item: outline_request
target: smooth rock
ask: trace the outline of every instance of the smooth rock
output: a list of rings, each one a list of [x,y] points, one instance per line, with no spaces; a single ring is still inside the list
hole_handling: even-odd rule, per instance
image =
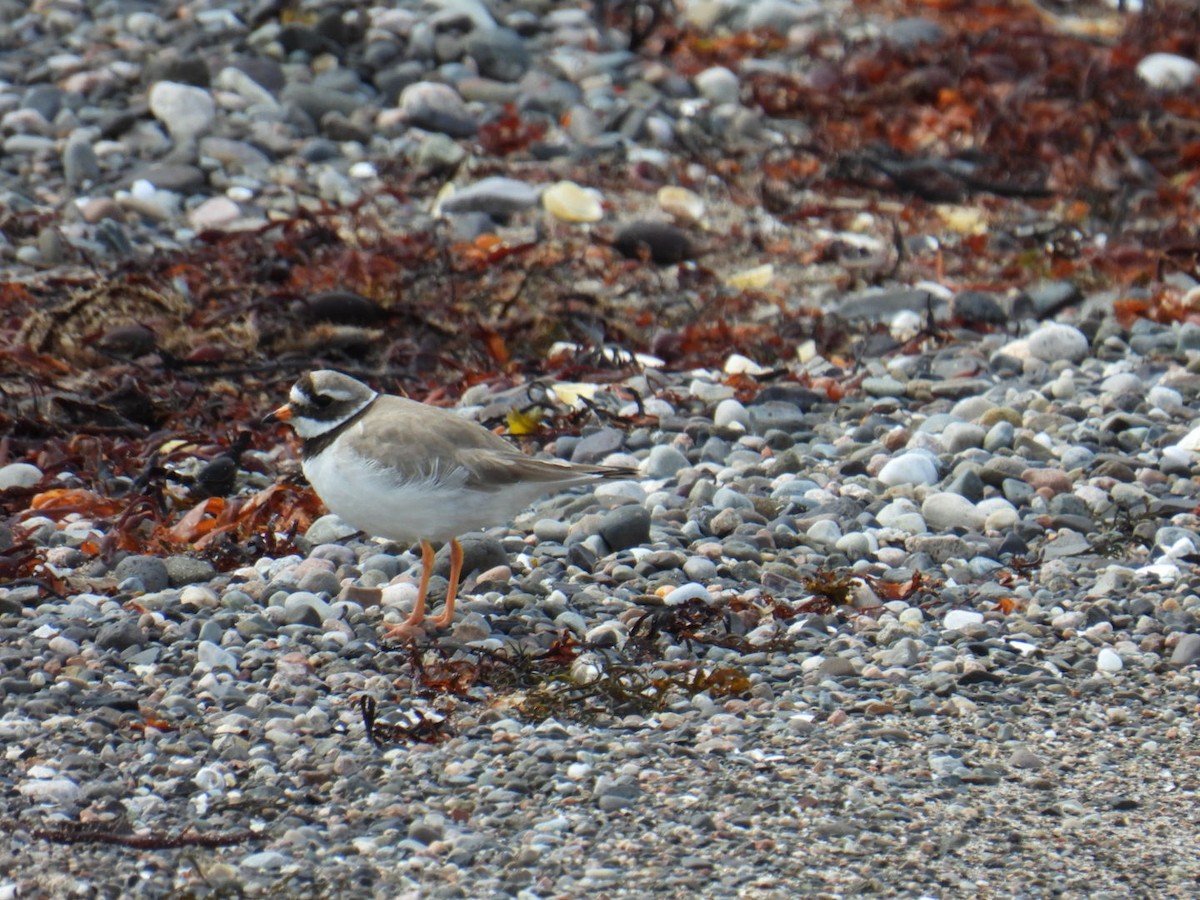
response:
[[[980,626],[984,621],[984,615],[976,611],[957,609],[947,611],[942,621],[942,629],[948,631],[960,631],[966,628]]]
[[[428,131],[445,134],[453,138],[464,138],[474,136],[478,128],[477,122],[460,95],[450,85],[434,82],[417,82],[406,87],[400,94],[399,107],[410,124]]]
[[[712,602],[711,594],[702,584],[692,582],[678,587],[666,594],[663,598],[664,604],[668,606],[678,605],[694,599],[698,599],[708,603]]]
[[[441,202],[442,213],[460,213],[481,212],[493,217],[503,218],[533,208],[539,202],[539,194],[536,188],[522,181],[501,176],[491,176],[457,191]]]
[[[241,210],[238,204],[226,197],[218,196],[209,198],[187,213],[189,224],[198,231],[213,230],[219,230],[237,221],[241,216]]]
[[[614,552],[641,545],[649,541],[651,520],[649,512],[639,505],[628,504],[609,511],[602,517],[597,530],[607,546]]]
[[[576,223],[589,223],[598,221],[603,218],[604,213],[602,195],[594,189],[586,188],[569,181],[559,181],[545,189],[541,196],[541,202],[544,209],[560,221]]]
[[[706,99],[716,104],[727,103],[735,103],[739,102],[740,88],[739,80],[736,74],[727,68],[720,66],[715,66],[699,72],[694,78],[694,83],[699,94]]]
[[[979,531],[983,529],[986,517],[971,500],[958,494],[947,492],[939,492],[927,496],[921,507],[921,514],[932,531],[943,531],[953,528],[961,528],[971,531]]]
[[[1175,54],[1163,52],[1156,52],[1148,55],[1139,61],[1136,67],[1136,74],[1152,88],[1163,90],[1180,90],[1194,85],[1200,77],[1200,64],[1189,58]]]
[[[112,574],[118,582],[131,578],[139,579],[147,592],[155,592],[163,590],[169,585],[169,574],[164,561],[158,557],[130,555],[119,561]]]
[[[216,106],[211,94],[203,88],[169,81],[158,81],[149,91],[149,106],[152,113],[166,128],[176,141],[187,141],[211,132],[216,120]]]
[[[653,447],[647,457],[640,465],[641,474],[645,477],[651,479],[671,478],[679,471],[690,466],[690,462],[685,454],[677,448],[668,444],[660,444]],[[4,472],[0,468],[0,476]]]
[[[748,430],[751,426],[750,414],[744,405],[736,399],[730,398],[718,402],[713,417],[714,426],[721,429],[732,429],[740,431]]]
[[[1200,633],[1189,633],[1180,637],[1172,652],[1170,659],[1171,665],[1182,667],[1200,662]]]
[[[96,647],[103,650],[123,650],[136,646],[140,646],[146,643],[148,636],[135,620],[127,619],[121,621],[110,623],[101,627],[97,633],[95,640]]]
[[[889,487],[902,484],[935,484],[938,480],[938,474],[935,462],[928,454],[921,452],[906,452],[886,462],[877,476],[881,482]]]
[[[43,473],[38,467],[28,463],[16,462],[0,467],[0,491],[7,490],[11,488],[29,488],[39,483],[43,477]]]
[[[1062,360],[1078,363],[1087,356],[1089,348],[1088,338],[1078,329],[1061,323],[1046,323],[1027,337],[1029,353],[1035,358],[1050,363]]]

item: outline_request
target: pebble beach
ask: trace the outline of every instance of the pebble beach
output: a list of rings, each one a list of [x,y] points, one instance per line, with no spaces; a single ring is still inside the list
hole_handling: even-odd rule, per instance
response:
[[[1024,48],[1005,58],[963,9],[798,0],[572,7],[560,4],[0,0],[0,424],[0,829],[0,898],[748,898],[1151,898],[1200,894],[1195,818],[1200,700],[1200,416],[1200,280],[1189,260],[1191,180],[1119,122],[1086,164],[1033,149],[1025,171],[950,152],[960,137],[939,130],[972,77],[948,83],[943,58],[981,59],[994,83],[1021,85]],[[258,425],[307,367],[338,367],[508,432],[538,454],[636,469],[639,476],[546,498],[505,526],[467,537],[461,612],[449,630],[399,645],[379,638],[415,601],[420,552],[359,534],[323,510],[303,485],[291,432]],[[1154,123],[1194,124],[1196,28],[1151,54],[1151,13],[1083,3],[1079,18],[1015,3],[992,31],[1096,61],[1099,90],[1139,92]],[[901,158],[874,145],[847,151],[819,99],[886,89],[870,62],[912,73],[893,88],[927,113]],[[436,610],[449,566],[442,550],[433,594]]]

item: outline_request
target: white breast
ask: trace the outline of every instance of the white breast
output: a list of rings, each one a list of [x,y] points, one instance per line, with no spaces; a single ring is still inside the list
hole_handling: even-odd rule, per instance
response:
[[[553,490],[553,485],[519,484],[495,491],[475,491],[463,487],[462,479],[402,481],[379,464],[347,451],[336,441],[323,452],[304,461],[303,468],[305,475],[329,510],[354,527],[373,535],[409,545],[423,539],[440,542],[473,530],[504,523],[540,496]]]

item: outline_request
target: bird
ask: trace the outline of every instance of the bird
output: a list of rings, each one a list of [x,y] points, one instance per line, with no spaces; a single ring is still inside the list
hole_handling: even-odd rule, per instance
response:
[[[410,615],[401,623],[384,629],[385,641],[410,636],[427,625],[440,630],[452,624],[464,556],[458,537],[466,532],[504,523],[545,494],[601,480],[637,477],[637,469],[614,466],[587,465],[529,456],[503,437],[454,412],[398,396],[378,392],[357,379],[332,369],[307,372],[291,387],[287,403],[268,413],[263,421],[288,423],[301,440],[302,472],[327,508],[349,525],[372,536],[421,547],[422,567],[416,603]],[[433,542],[450,541],[450,571],[444,611],[426,620],[427,593],[434,564]]]

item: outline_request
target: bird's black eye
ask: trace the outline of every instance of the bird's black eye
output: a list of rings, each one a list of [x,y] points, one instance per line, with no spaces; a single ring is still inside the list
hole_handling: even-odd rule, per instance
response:
[[[334,398],[329,395],[316,395],[312,400],[313,405],[320,409],[324,409],[330,406],[334,402]]]

